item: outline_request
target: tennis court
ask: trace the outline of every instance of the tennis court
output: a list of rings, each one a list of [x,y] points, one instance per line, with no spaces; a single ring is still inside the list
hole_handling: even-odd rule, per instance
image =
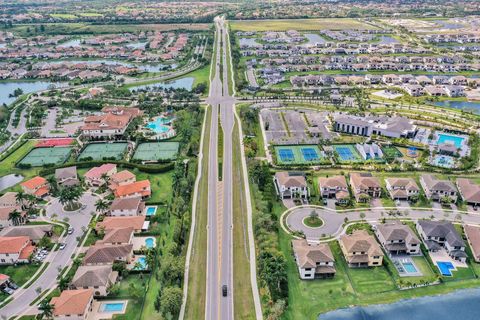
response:
[[[403,155],[396,147],[392,146],[385,146],[381,148],[386,158],[390,158],[394,159],[395,158],[399,158],[403,157]]]
[[[178,142],[148,142],[139,144],[137,148],[133,157],[134,160],[150,161],[167,160],[172,160],[176,158],[178,154],[179,144]]]
[[[92,158],[90,159],[97,160],[110,159],[121,160],[123,157],[129,143],[123,142],[117,143],[93,143],[89,144],[85,147],[77,159],[81,160],[87,158]]]
[[[333,147],[338,155],[339,160],[342,161],[361,161],[362,159],[358,152],[353,145],[333,145]]]
[[[32,167],[36,167],[43,166],[47,164],[60,164],[66,162],[68,159],[72,150],[72,147],[43,147],[39,148],[34,148],[18,163],[24,165],[31,165]]]
[[[277,160],[279,164],[312,164],[324,162],[327,160],[323,154],[320,150],[317,145],[305,145],[301,146],[295,145],[289,146],[275,146],[274,148],[277,156]]]

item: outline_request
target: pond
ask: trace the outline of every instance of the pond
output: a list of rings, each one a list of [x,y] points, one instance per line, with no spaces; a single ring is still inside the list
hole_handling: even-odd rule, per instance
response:
[[[477,320],[480,312],[480,305],[478,302],[480,298],[480,289],[462,290],[445,295],[425,297],[405,300],[391,304],[376,305],[364,307],[356,307],[338,310],[319,315],[318,320],[403,320],[407,319],[424,320],[450,320],[454,319],[471,320]],[[454,314],[451,313],[454,309]]]
[[[0,106],[4,103],[8,105],[15,101],[17,98],[8,96],[11,94],[18,88],[22,89],[23,93],[31,93],[48,89],[52,86],[57,87],[64,87],[68,84],[64,83],[54,83],[46,81],[40,81],[0,81]]]
[[[251,47],[261,46],[261,44],[256,41],[256,38],[240,38],[239,42],[240,44],[240,46],[244,46]]]
[[[185,77],[187,78],[182,78],[169,81],[151,84],[146,85],[142,85],[130,87],[130,90],[148,90],[157,88],[166,89],[178,89],[182,88],[187,90],[191,90],[195,79],[192,77]]]
[[[390,36],[386,36],[382,35],[380,38],[378,43],[381,44],[393,44],[398,43],[400,42],[396,39]]]
[[[480,102],[464,101],[439,101],[434,103],[435,106],[453,108],[466,111],[471,112],[478,114],[480,114]]]
[[[311,45],[318,44],[316,43],[322,44],[326,42],[324,38],[317,34],[304,34],[304,35],[308,40],[307,44],[313,44]]]
[[[96,59],[90,60],[61,60],[50,62],[49,63],[61,64],[67,62],[76,64],[77,63],[97,64],[114,65],[121,65],[127,67],[135,67],[143,71],[150,72],[160,72],[164,70],[170,69],[174,69],[178,66],[175,64],[158,64],[150,63],[152,64],[146,63],[138,64],[121,61],[116,60]]]
[[[80,47],[81,45],[81,40],[79,39],[72,39],[58,45],[58,47],[65,48]]]
[[[448,20],[435,20],[434,22],[441,26],[442,27],[446,29],[456,29],[463,28],[464,26],[464,25],[457,23],[451,22]]]
[[[0,192],[9,188],[15,185],[23,180],[25,178],[21,175],[11,174],[1,177],[0,178]]]

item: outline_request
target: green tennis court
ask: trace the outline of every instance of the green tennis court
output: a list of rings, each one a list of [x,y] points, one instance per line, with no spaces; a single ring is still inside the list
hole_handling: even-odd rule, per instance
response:
[[[66,162],[68,159],[72,150],[72,147],[42,147],[38,148],[34,148],[18,163],[25,165],[30,165],[34,167],[42,166],[48,164],[60,164]]]
[[[317,145],[290,145],[286,146],[275,146],[274,148],[276,155],[278,164],[316,164],[324,162],[327,160]]]
[[[102,160],[106,158],[109,159],[121,160],[123,157],[129,143],[123,142],[116,143],[93,143],[89,144],[85,147],[77,159],[81,160],[87,158],[91,158],[94,160]]]
[[[150,161],[165,160],[169,160],[174,159],[178,156],[179,142],[166,142],[151,142],[143,143],[139,144],[137,148],[133,157],[134,160]]]

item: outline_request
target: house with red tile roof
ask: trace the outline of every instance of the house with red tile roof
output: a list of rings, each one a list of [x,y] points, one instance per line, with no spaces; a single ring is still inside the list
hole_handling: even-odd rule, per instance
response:
[[[23,236],[19,236],[17,237],[0,237],[0,265],[13,265],[19,263],[28,263],[31,255],[35,250],[35,246],[33,246],[31,242],[29,237]]]
[[[116,190],[119,186],[131,184],[131,183],[136,182],[136,176],[128,170],[124,170],[112,175],[109,180],[109,186],[111,190]]]
[[[142,113],[138,108],[122,107],[110,107],[101,109],[104,113],[103,115],[89,116],[84,119],[84,126],[80,127],[83,136],[93,138],[105,137],[110,138],[123,135],[129,124],[134,118],[141,115]]]
[[[117,168],[116,164],[112,164],[108,163],[109,164],[104,164],[98,167],[95,167],[86,172],[84,176],[85,182],[88,185],[94,187],[98,187],[102,185],[106,182],[103,177],[104,175],[108,177],[110,177],[115,174],[117,173]]]
[[[53,297],[50,303],[54,306],[53,315],[54,319],[60,319],[83,320],[87,318],[92,309],[94,293],[94,289],[90,288],[86,289],[66,290],[62,291],[59,297]]]
[[[105,217],[103,221],[97,223],[96,228],[98,230],[104,229],[105,233],[106,232],[112,229],[121,228],[125,228],[132,227],[135,232],[140,232],[144,230],[148,229],[148,221],[145,221],[145,216],[127,216],[123,217]]]
[[[28,194],[33,195],[39,198],[43,198],[48,194],[49,190],[49,186],[47,181],[44,177],[37,176],[33,178],[20,184],[22,188],[23,191]]]
[[[150,182],[149,180],[141,180],[143,181],[139,181],[125,185],[118,186],[118,188],[116,188],[114,193],[116,198],[123,198],[136,197],[141,196],[142,198],[146,198],[150,197],[151,193],[151,189]]]

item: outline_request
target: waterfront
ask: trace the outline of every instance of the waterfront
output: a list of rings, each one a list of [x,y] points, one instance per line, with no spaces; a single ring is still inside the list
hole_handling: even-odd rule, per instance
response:
[[[435,106],[453,108],[466,111],[468,112],[472,112],[478,114],[480,114],[480,102],[462,101],[439,101],[434,103]]]
[[[44,90],[55,87],[61,87],[67,85],[63,83],[55,83],[39,80],[41,81],[10,81],[0,82],[0,105],[4,104],[8,105],[13,102],[18,98],[10,96],[18,87],[22,90],[24,94],[31,93]]]
[[[480,289],[467,289],[439,296],[431,296],[404,300],[391,304],[374,305],[365,307],[356,307],[345,309],[341,309],[323,314],[318,317],[318,320],[404,320],[408,319],[423,320],[450,320],[454,319],[471,320],[475,320],[479,318],[480,306],[478,302],[480,299]],[[453,315],[452,310],[456,311]]]

